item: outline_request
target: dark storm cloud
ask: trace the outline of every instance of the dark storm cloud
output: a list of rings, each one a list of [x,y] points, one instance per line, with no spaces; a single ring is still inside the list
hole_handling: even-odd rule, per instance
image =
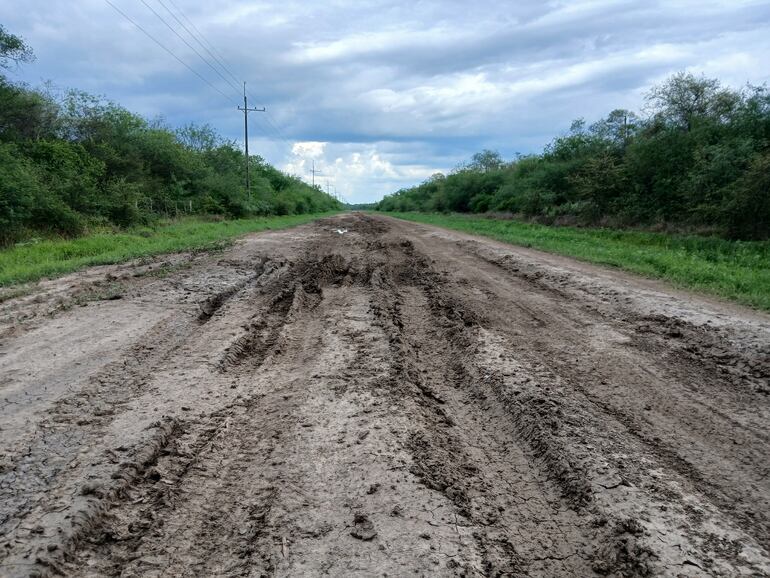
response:
[[[645,90],[675,71],[686,69],[718,77],[730,85],[768,80],[764,58],[770,51],[770,5],[766,2],[661,2],[594,0],[579,2],[485,2],[409,1],[262,2],[250,0],[144,0],[185,35],[163,6],[179,6],[214,46],[238,78],[247,78],[254,103],[267,105],[270,115],[253,115],[253,148],[275,163],[304,176],[311,158],[334,180],[341,191],[356,200],[369,199],[451,167],[483,147],[497,148],[507,156],[535,151],[580,116],[592,121],[616,107],[641,108]],[[217,87],[213,90],[116,13],[104,0],[61,1],[31,0],[0,5],[0,22],[29,41],[39,58],[17,75],[33,84],[49,78],[57,86],[81,88],[110,98],[149,117],[162,116],[172,125],[207,121],[230,138],[241,139],[238,87],[227,85],[138,0],[111,1]]]

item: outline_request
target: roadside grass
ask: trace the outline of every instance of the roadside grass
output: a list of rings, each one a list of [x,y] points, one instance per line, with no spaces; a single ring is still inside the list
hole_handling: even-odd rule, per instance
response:
[[[142,257],[191,250],[197,251],[223,248],[236,237],[248,233],[296,226],[333,213],[281,216],[211,222],[198,218],[189,218],[158,225],[152,228],[144,227],[117,233],[98,233],[70,240],[45,240],[20,244],[0,251],[0,287],[62,275],[90,266],[119,263]]]
[[[398,218],[424,223],[489,237],[500,241],[560,254],[599,264],[612,266],[649,277],[663,279],[678,287],[701,291],[770,312],[770,242],[731,241],[714,237],[589,228],[559,227],[455,214],[385,213]]]

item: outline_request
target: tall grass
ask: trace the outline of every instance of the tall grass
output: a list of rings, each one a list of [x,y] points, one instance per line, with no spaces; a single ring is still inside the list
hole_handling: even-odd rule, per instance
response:
[[[678,287],[696,290],[725,298],[770,312],[770,242],[731,241],[715,237],[670,234],[590,228],[556,227],[506,220],[467,216],[455,214],[391,213],[395,217],[439,226],[485,236],[505,242],[569,256],[589,262],[612,266],[653,278],[663,279]]]
[[[197,218],[191,218],[164,224],[152,229],[148,228],[135,229],[120,233],[106,233],[94,234],[70,240],[46,240],[21,244],[0,251],[0,286],[32,281],[47,277],[65,274],[92,265],[117,263],[141,257],[188,250],[198,250],[214,248],[231,239],[243,234],[270,229],[286,228],[308,222],[330,213],[319,214],[279,216],[212,222]]]

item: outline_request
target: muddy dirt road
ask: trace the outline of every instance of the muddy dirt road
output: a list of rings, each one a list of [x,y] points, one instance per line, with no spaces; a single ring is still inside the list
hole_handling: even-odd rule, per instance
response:
[[[42,284],[30,294],[0,304],[0,575],[147,576],[726,576],[770,574],[770,317],[670,289],[656,283],[561,258],[384,217],[347,214],[289,230],[254,235],[219,254],[178,255],[136,264],[97,268]]]

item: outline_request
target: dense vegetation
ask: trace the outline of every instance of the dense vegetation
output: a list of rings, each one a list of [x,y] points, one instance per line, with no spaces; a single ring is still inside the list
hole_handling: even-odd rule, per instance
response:
[[[588,127],[582,119],[574,122],[568,134],[554,139],[541,154],[520,157],[505,163],[498,153],[486,150],[473,156],[472,161],[447,175],[437,174],[417,187],[404,189],[385,197],[376,207],[381,211],[492,212],[511,213],[548,223],[646,227],[670,227],[720,234],[741,239],[765,239],[770,235],[770,95],[765,87],[751,87],[738,91],[722,87],[718,81],[680,72],[647,93],[647,116],[643,118],[628,110],[616,110]]]
[[[190,125],[174,131],[159,120],[149,121],[113,103],[76,90],[57,96],[47,90],[36,90],[12,81],[0,73],[0,247],[34,235],[50,233],[73,237],[90,230],[113,229],[147,224],[159,218],[188,214],[211,214],[235,217],[313,213],[339,208],[339,203],[327,194],[273,168],[258,156],[250,157],[251,197],[244,188],[245,158],[234,142],[225,140],[210,127]],[[32,52],[21,39],[0,27],[0,68],[9,68],[32,58]]]

